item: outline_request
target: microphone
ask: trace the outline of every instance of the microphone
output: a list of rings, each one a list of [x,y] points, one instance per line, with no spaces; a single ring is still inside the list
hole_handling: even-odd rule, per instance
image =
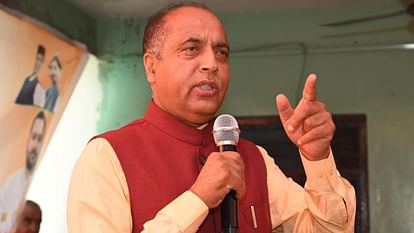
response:
[[[222,114],[216,118],[213,127],[213,134],[215,142],[220,152],[227,151],[236,151],[239,138],[240,130],[238,124],[236,120],[232,115],[226,114]],[[221,205],[221,217],[222,233],[237,233],[239,228],[238,219],[238,202],[235,191],[231,190],[225,197]]]

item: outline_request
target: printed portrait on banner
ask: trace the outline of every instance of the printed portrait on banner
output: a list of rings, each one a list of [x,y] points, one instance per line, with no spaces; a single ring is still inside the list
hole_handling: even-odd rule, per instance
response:
[[[27,191],[36,168],[41,159],[48,142],[64,110],[86,61],[87,53],[84,46],[68,39],[53,29],[30,18],[10,10],[0,5],[0,124],[0,233],[12,230],[15,226],[16,218],[24,202]]]

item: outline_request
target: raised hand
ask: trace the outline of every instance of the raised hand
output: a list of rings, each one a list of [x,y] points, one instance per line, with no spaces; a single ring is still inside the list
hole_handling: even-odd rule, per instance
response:
[[[307,78],[303,91],[303,96],[296,108],[292,108],[287,97],[280,93],[276,98],[276,103],[284,130],[289,138],[300,150],[305,157],[309,160],[320,160],[328,157],[330,149],[330,145],[335,131],[335,126],[330,112],[328,112],[325,105],[317,100],[316,89],[316,74],[310,74]]]

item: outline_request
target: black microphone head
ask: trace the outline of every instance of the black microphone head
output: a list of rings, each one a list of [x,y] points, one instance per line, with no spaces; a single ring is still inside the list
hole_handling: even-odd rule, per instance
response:
[[[213,127],[213,134],[215,142],[217,146],[228,145],[237,145],[239,138],[240,130],[237,121],[232,115],[227,114],[223,114],[219,116],[218,116],[215,121]]]

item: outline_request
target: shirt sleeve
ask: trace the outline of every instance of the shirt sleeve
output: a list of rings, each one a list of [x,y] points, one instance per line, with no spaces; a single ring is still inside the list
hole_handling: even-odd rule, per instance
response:
[[[109,142],[102,138],[98,138],[91,141],[86,147],[75,167],[72,176],[69,190],[68,207],[68,223],[69,233],[103,232],[108,233],[129,233],[133,230],[129,193],[126,179],[120,163],[114,151]],[[185,233],[196,232],[208,214],[208,208],[201,199],[191,192],[186,191],[158,212],[155,218],[145,223],[143,233],[171,233],[175,232],[180,233]]]
[[[301,155],[302,162],[307,176],[307,181],[304,189],[290,178],[287,178],[264,149],[258,146],[258,148],[262,154],[266,165],[271,219],[273,228],[277,228],[286,233],[293,232],[299,232],[303,233],[314,232],[322,233],[327,232],[343,232],[350,233],[354,232],[355,213],[356,200],[354,188],[346,179],[342,178],[336,168],[332,153],[331,151],[327,159],[316,161],[310,161]]]
[[[68,229],[70,233],[83,233],[92,232],[115,233],[130,233],[132,228],[132,220],[130,212],[129,194],[124,175],[120,164],[110,144],[105,139],[99,138],[91,141],[86,147],[76,164],[72,173],[68,197],[68,220]]]
[[[25,179],[26,177],[24,167],[12,173],[12,174],[7,177],[6,181],[0,189],[0,233],[5,233],[14,232],[15,225],[17,220],[18,214],[23,203],[23,199],[26,193],[27,187]]]
[[[144,229],[141,233],[172,233],[176,232],[183,233],[192,233],[196,232],[208,214],[208,208],[205,204],[200,198],[190,191],[186,191],[172,202],[170,203],[160,211],[157,214],[155,218],[149,221],[144,224]]]

